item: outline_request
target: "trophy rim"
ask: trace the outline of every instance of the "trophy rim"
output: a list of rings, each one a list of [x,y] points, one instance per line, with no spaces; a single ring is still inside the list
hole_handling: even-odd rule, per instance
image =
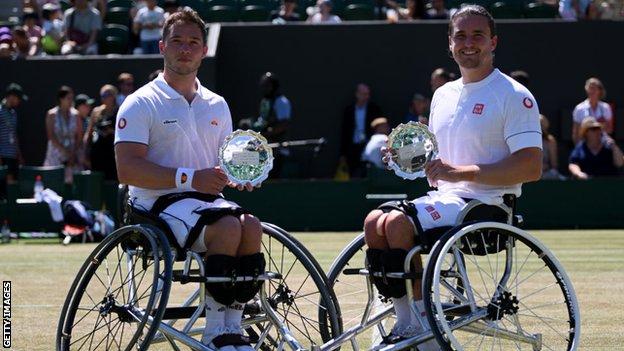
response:
[[[249,182],[253,187],[261,183],[268,178],[269,173],[273,166],[274,157],[272,148],[268,146],[268,142],[266,138],[256,131],[237,129],[229,134],[224,140],[219,148],[218,159],[220,168],[225,172],[231,182],[239,185],[243,185]],[[267,162],[267,166],[263,167],[262,174],[252,180],[247,180],[238,178],[231,174],[224,162],[223,155],[226,148],[230,141],[240,135],[249,135],[258,139],[265,148],[268,155]]]
[[[391,148],[392,141],[397,135],[402,128],[415,127],[424,132],[425,135],[430,139],[433,144],[433,148],[430,159],[427,162],[436,157],[438,153],[438,144],[435,136],[428,128],[428,126],[422,123],[414,121],[410,121],[406,123],[401,123],[392,129],[391,133],[388,136],[386,143],[386,148]],[[411,173],[402,170],[401,167],[390,158],[388,165],[395,174],[403,179],[414,180],[425,176],[424,169]]]

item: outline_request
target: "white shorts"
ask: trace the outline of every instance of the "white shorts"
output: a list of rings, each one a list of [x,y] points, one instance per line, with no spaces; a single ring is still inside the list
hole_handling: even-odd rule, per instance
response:
[[[207,209],[230,209],[241,208],[236,203],[220,198],[212,202],[207,202],[192,198],[187,198],[176,202],[166,208],[159,216],[162,219],[167,223],[180,246],[184,247],[190,231],[197,223],[201,216],[198,212]],[[201,233],[190,248],[194,252],[205,252],[207,249],[205,245],[204,239]]]
[[[466,205],[466,201],[460,197],[454,194],[444,193],[437,191],[430,191],[426,195],[410,201],[416,207],[418,219],[423,230],[427,230],[435,227],[448,226],[455,226],[459,214]]]

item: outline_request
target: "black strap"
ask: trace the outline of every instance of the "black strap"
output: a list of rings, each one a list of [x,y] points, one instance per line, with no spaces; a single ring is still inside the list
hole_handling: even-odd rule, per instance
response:
[[[406,200],[402,200],[400,201],[390,201],[382,204],[377,208],[385,212],[389,212],[392,210],[396,210],[400,211],[404,213],[408,216],[412,218],[417,231],[417,235],[421,235],[424,231],[418,219],[417,214],[417,210],[413,203]]]
[[[194,212],[201,215],[200,217],[195,225],[191,229],[185,243],[184,248],[186,249],[190,249],[192,245],[197,239],[205,226],[212,224],[221,218],[231,215],[237,218],[241,215],[247,213],[249,213],[239,206],[235,208],[209,208],[197,211]]]
[[[221,348],[225,346],[250,346],[250,342],[249,338],[239,334],[227,333],[229,334],[222,334],[217,336],[212,340],[212,344],[216,347]]]
[[[182,200],[190,198],[200,200],[206,202],[213,202],[220,198],[224,197],[215,195],[189,191],[189,192],[172,193],[163,195],[158,198],[152,207],[150,211],[152,214],[158,217],[165,209],[174,203]]]

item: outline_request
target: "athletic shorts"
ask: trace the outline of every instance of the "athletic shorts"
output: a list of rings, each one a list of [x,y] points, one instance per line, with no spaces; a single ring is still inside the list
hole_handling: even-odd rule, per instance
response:
[[[174,203],[164,209],[159,216],[167,223],[180,246],[184,247],[187,238],[192,228],[195,227],[201,216],[199,212],[210,209],[213,210],[217,219],[232,214],[235,210],[240,210],[240,206],[233,202],[220,198],[217,199],[213,202],[208,202],[192,198],[185,198]],[[203,237],[203,228],[201,228],[201,233],[189,248],[193,251],[203,253],[207,250]]]
[[[423,230],[427,230],[435,227],[448,226],[453,226],[456,224],[458,215],[466,205],[466,201],[462,198],[456,195],[437,191],[430,191],[424,196],[418,198],[411,201],[417,209],[417,216]]]

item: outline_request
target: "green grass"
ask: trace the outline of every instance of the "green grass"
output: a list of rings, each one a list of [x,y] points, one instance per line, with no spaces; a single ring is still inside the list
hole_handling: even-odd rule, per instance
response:
[[[610,350],[621,349],[624,344],[622,329],[624,310],[621,300],[624,293],[624,230],[612,231],[530,231],[551,249],[563,264],[574,284],[581,307],[582,333],[581,350]],[[12,281],[13,314],[12,318],[14,350],[53,350],[59,313],[72,280],[85,258],[95,248],[93,244],[63,246],[53,241],[47,241],[43,244],[35,240],[21,240],[8,245],[0,245],[0,279]],[[307,246],[326,271],[344,246],[354,237],[357,233],[295,233],[296,237]]]

